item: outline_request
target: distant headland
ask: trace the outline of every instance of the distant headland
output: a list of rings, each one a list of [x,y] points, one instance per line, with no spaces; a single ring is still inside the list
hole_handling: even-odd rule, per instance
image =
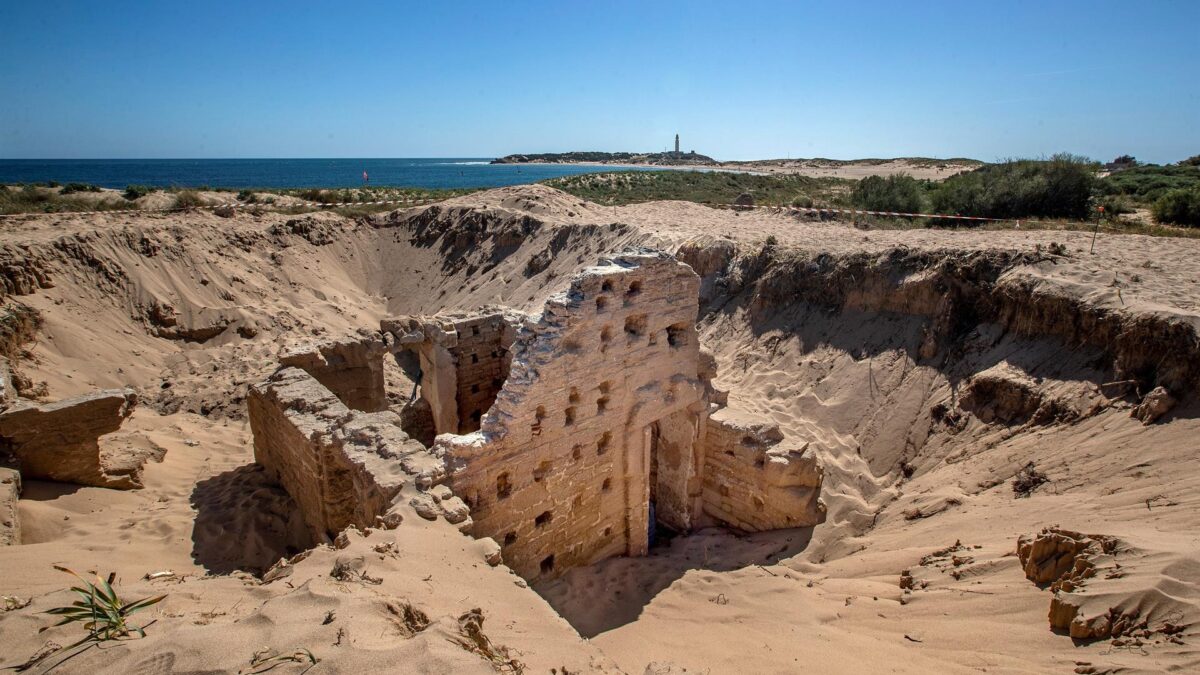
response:
[[[713,158],[692,151],[687,153],[675,152],[641,153],[621,152],[576,151],[578,152],[523,154],[513,154],[492,160],[491,164],[576,164],[585,163],[666,166],[710,166],[718,163]]]

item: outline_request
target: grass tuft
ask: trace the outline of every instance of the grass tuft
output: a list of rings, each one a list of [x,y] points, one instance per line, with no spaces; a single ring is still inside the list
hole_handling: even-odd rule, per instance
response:
[[[55,569],[75,576],[81,584],[69,589],[80,598],[71,604],[50,609],[44,613],[61,617],[58,622],[43,628],[39,632],[55,627],[80,622],[88,635],[63,649],[51,651],[35,657],[12,669],[20,673],[39,664],[52,655],[67,654],[56,666],[91,647],[110,641],[145,638],[145,626],[132,625],[129,620],[130,616],[165,599],[165,595],[144,598],[131,602],[125,602],[119,598],[111,586],[116,574],[112,573],[105,579],[96,574],[96,582],[92,583],[77,573],[67,568],[55,565]]]

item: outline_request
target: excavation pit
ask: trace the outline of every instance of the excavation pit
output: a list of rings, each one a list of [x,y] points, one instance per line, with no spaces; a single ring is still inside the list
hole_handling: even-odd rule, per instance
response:
[[[645,556],[657,534],[685,534],[705,527],[724,526],[748,533],[809,526],[822,522],[821,469],[807,444],[792,443],[768,420],[726,408],[724,394],[713,387],[714,361],[700,349],[695,330],[700,280],[691,268],[660,252],[637,252],[606,259],[574,276],[567,289],[550,297],[539,315],[527,315],[505,308],[383,320],[380,333],[288,348],[275,375],[252,389],[249,407],[257,460],[293,496],[317,540],[331,540],[344,528],[398,524],[408,508],[427,520],[443,519],[472,536],[500,541],[504,562],[525,579],[543,581],[614,556]],[[416,355],[415,396],[399,411],[388,410],[384,359]],[[415,439],[429,427],[437,434],[429,447]],[[626,339],[615,343],[610,336],[619,327]]]

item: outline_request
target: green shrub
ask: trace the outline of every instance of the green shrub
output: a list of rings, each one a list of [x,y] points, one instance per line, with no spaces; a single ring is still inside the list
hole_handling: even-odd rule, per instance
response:
[[[83,183],[72,182],[65,185],[60,192],[60,194],[65,195],[80,192],[100,192],[101,188],[94,185]]]
[[[153,191],[153,188],[143,185],[127,185],[123,195],[127,200],[136,200],[147,195]]]
[[[1096,187],[1098,193],[1102,195],[1121,194],[1144,203],[1153,203],[1171,190],[1200,188],[1200,167],[1182,163],[1177,165],[1164,166],[1144,165],[1118,172],[1099,180]]]
[[[950,177],[934,190],[932,197],[934,209],[937,213],[998,218],[1058,217],[1081,219],[1087,218],[1094,182],[1095,165],[1084,158],[1061,153],[1048,160],[1009,160]]]
[[[921,213],[924,206],[924,191],[921,182],[905,174],[899,174],[886,177],[870,176],[859,181],[852,190],[850,196],[852,204],[865,210],[913,213]]]
[[[237,200],[249,204],[257,203],[259,201],[256,193],[247,189],[242,189],[237,194]]]
[[[190,190],[183,190],[176,194],[174,209],[190,209],[205,205],[197,192]]]
[[[1167,192],[1154,203],[1152,210],[1155,220],[1160,223],[1200,227],[1200,189],[1193,189],[1187,190],[1181,189]]]
[[[790,204],[794,207],[801,208],[809,208],[813,207],[814,201],[810,196],[805,195],[801,195],[794,198]]]
[[[1112,219],[1123,214],[1133,213],[1134,209],[1129,199],[1122,195],[1108,195],[1096,199],[1096,207],[1103,207],[1103,218]]]

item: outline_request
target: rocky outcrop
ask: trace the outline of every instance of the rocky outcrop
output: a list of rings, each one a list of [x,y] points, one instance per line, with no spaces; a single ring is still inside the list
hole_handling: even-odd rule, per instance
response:
[[[1124,613],[1106,605],[1102,610],[1086,611],[1096,603],[1086,604],[1087,597],[1079,592],[1083,586],[1096,577],[1100,569],[1120,567],[1112,560],[1119,543],[1115,538],[1102,535],[1088,535],[1051,526],[1035,536],[1022,535],[1018,540],[1018,556],[1027,579],[1041,585],[1048,584],[1053,594],[1048,617],[1051,628],[1066,633],[1077,639],[1104,639],[1122,635],[1140,625],[1144,627],[1133,613]],[[1119,575],[1109,574],[1112,579]]]
[[[751,289],[751,319],[757,323],[777,317],[776,308],[804,303],[834,311],[850,309],[893,312],[930,318],[928,344],[921,347],[921,356],[928,360],[945,353],[969,331],[984,323],[995,323],[1015,335],[1057,339],[1074,348],[1096,349],[1098,364],[1104,363],[1111,371],[1111,380],[1135,380],[1144,391],[1161,385],[1173,393],[1194,391],[1200,383],[1200,334],[1192,318],[1183,313],[1164,311],[1134,313],[1096,304],[1034,274],[1018,272],[1055,260],[1044,252],[922,250],[899,246],[883,252],[835,255],[787,250],[768,250],[745,254],[732,261],[726,273],[730,293]]]
[[[1006,363],[1001,363],[973,376],[968,383],[959,402],[959,407],[974,414],[985,423],[1021,424],[1027,422],[1034,424],[1045,424],[1056,421],[1068,421],[1080,416],[1068,403],[1042,392],[1034,379],[1024,372]]]
[[[8,364],[6,359],[0,357],[0,411],[6,410],[17,398]]]
[[[338,234],[344,227],[345,220],[333,214],[320,213],[310,214],[289,220],[284,223],[272,225],[267,232],[284,246],[290,245],[289,235],[302,238],[314,246],[323,246],[334,242]]]
[[[92,486],[125,489],[142,487],[141,471],[143,462],[130,462],[127,457],[102,451],[99,441],[100,437],[118,430],[137,404],[137,396],[131,389],[103,391],[54,403],[37,405],[27,401],[19,401],[0,415],[0,444],[13,459],[25,479],[43,479]]]

